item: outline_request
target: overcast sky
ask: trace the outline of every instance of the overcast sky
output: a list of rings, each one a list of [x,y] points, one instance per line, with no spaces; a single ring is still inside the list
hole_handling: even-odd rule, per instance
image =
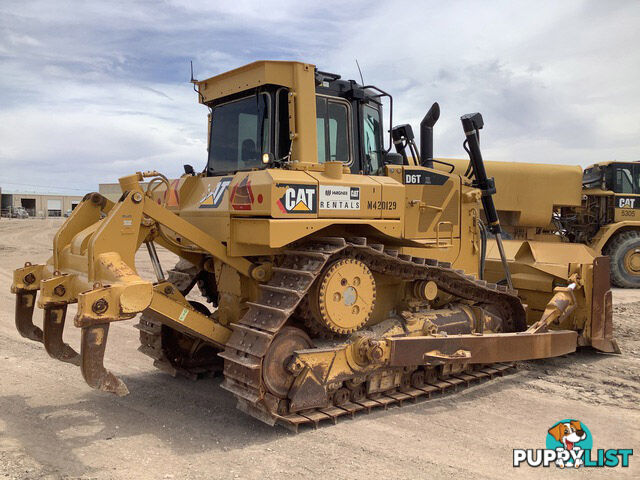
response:
[[[206,108],[198,104],[189,79],[189,60],[193,59],[199,79],[260,59],[300,60],[349,78],[358,78],[355,58],[361,63],[365,82],[375,84],[394,95],[394,123],[417,124],[433,101],[440,102],[442,115],[435,129],[435,153],[439,156],[463,156],[460,114],[481,111],[486,122],[481,142],[486,159],[583,165],[610,159],[640,160],[640,1],[416,1],[284,2],[235,0],[228,2],[150,1],[4,1],[0,2],[0,185],[6,190],[52,190],[78,194],[138,170],[156,169],[176,178],[185,162],[202,169],[206,160]]]

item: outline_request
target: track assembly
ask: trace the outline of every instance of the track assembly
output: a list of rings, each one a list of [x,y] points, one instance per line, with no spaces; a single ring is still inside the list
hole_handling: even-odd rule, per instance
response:
[[[309,348],[310,340],[303,340],[303,331],[286,325],[307,294],[313,303],[317,297],[319,306],[332,301],[340,306],[324,307],[334,326],[347,327],[339,315],[350,305],[367,305],[372,309],[375,296],[374,272],[389,274],[407,281],[434,281],[440,290],[461,298],[492,305],[504,320],[502,327],[506,332],[521,331],[526,328],[523,306],[515,295],[502,286],[488,283],[454,270],[446,263],[399,255],[397,251],[385,249],[383,245],[369,244],[365,238],[350,238],[332,237],[308,242],[284,253],[270,280],[260,285],[261,293],[256,302],[248,302],[249,310],[237,324],[224,352],[219,355],[225,359],[223,387],[237,396],[241,409],[269,423],[312,423],[326,417],[325,408],[341,407],[354,399],[367,398],[369,408],[391,402],[402,385],[410,385],[412,378],[420,383],[420,379],[441,377],[440,382],[456,373],[462,373],[462,369],[444,370],[413,368],[385,368],[382,346],[388,333],[377,339],[362,338],[334,344],[331,348]],[[320,374],[325,379],[314,377],[314,372],[323,372],[327,365],[352,365],[360,374],[338,375],[335,380],[330,379],[327,372]],[[292,361],[291,356],[295,350],[296,355],[324,355],[316,366]],[[407,399],[406,392],[397,398]],[[361,315],[355,322],[362,324]],[[396,334],[405,335],[401,328]],[[312,294],[315,287],[319,296]],[[370,366],[361,367],[363,361]]]

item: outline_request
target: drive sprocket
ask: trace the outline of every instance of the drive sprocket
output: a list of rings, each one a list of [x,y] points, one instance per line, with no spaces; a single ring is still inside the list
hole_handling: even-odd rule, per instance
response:
[[[335,334],[345,335],[355,332],[364,326],[369,319],[374,307],[376,298],[376,284],[373,274],[364,262],[353,258],[343,258],[335,261],[327,266],[321,274],[312,292],[310,299],[310,304],[312,320],[321,328]]]

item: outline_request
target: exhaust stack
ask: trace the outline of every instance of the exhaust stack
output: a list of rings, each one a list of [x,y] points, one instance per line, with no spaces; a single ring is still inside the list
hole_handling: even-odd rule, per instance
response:
[[[431,107],[423,119],[420,124],[420,145],[421,165],[429,168],[433,168],[433,127],[439,118],[440,114],[439,104],[436,101]]]

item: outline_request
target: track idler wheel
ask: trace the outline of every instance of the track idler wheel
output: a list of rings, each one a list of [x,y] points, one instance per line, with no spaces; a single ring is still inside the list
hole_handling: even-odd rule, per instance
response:
[[[277,397],[285,399],[294,381],[294,377],[287,367],[293,353],[297,350],[309,349],[313,347],[312,341],[309,337],[303,330],[293,327],[285,327],[274,338],[263,360],[263,380],[268,390]]]

